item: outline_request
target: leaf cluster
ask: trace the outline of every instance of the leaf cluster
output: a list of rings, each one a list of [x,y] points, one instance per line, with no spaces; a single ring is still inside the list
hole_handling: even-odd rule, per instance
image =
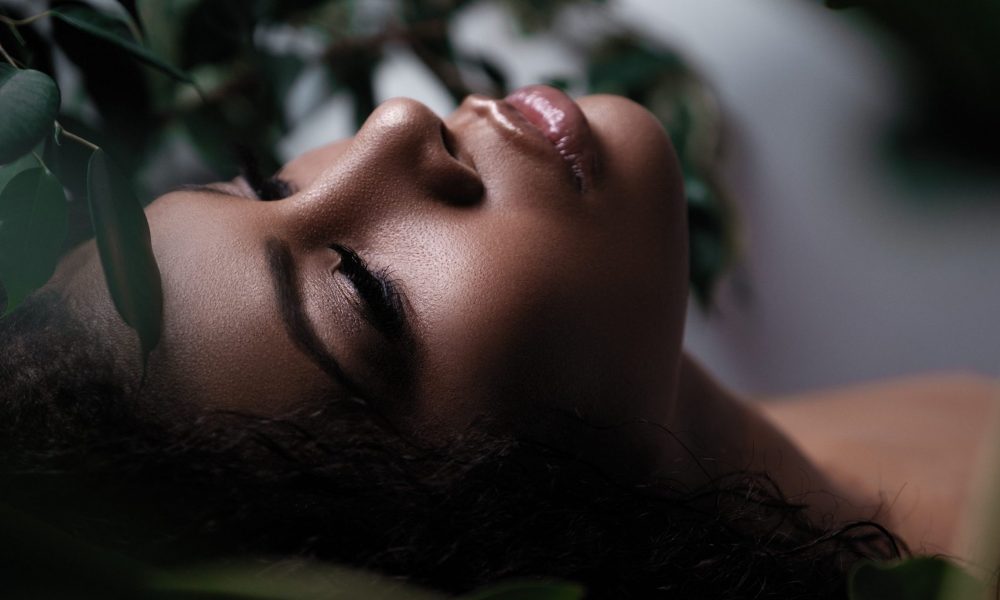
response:
[[[515,580],[492,585],[457,598],[369,572],[301,560],[271,563],[266,566],[251,562],[172,567],[155,567],[87,543],[21,512],[0,504],[0,593],[6,598],[92,599],[111,600],[315,600],[347,599],[394,600],[583,600],[585,591],[577,584],[550,580]]]
[[[0,267],[5,312],[11,312],[26,296],[49,280],[67,243],[72,204],[68,202],[66,191],[74,174],[68,161],[82,167],[82,160],[70,161],[62,150],[62,142],[68,140],[84,148],[89,155],[85,178],[85,190],[79,189],[72,196],[85,199],[111,297],[126,324],[137,331],[144,358],[156,345],[159,338],[162,313],[161,282],[153,255],[145,216],[126,178],[98,145],[65,129],[58,119],[63,97],[61,89],[52,77],[52,53],[42,42],[43,53],[30,54],[27,37],[38,43],[42,39],[38,32],[22,33],[20,29],[47,18],[56,32],[62,26],[92,41],[113,45],[124,54],[185,80],[185,76],[148,52],[130,33],[124,22],[84,5],[66,4],[20,19],[2,12],[0,19],[11,39],[0,39],[0,53],[7,64],[0,64]],[[49,73],[31,67],[47,68]]]

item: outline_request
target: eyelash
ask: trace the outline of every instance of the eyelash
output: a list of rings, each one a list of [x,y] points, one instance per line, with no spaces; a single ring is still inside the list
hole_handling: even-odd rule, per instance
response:
[[[372,271],[365,262],[355,251],[339,244],[332,244],[330,247],[341,255],[341,271],[352,283],[370,311],[375,325],[395,335],[402,330],[402,298],[397,284],[387,269]]]
[[[241,176],[247,182],[257,200],[266,201],[280,200],[290,196],[295,192],[291,183],[286,180],[274,175],[268,177],[263,174],[258,161],[254,155],[246,151],[240,151],[239,155]]]
[[[366,263],[354,250],[339,244],[331,244],[331,248],[341,255],[341,270],[354,286],[361,298],[374,325],[392,334],[399,334],[403,328],[402,317],[403,313],[401,296],[398,286],[385,268],[373,273]],[[268,177],[264,176],[254,155],[248,152],[240,152],[241,174],[258,200],[265,201],[279,200],[289,197],[294,191],[291,183],[274,175]]]

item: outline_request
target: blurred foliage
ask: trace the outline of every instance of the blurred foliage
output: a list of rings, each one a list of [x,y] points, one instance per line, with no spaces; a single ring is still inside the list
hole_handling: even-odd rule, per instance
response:
[[[590,91],[623,95],[645,106],[657,116],[669,133],[683,168],[690,232],[690,276],[692,293],[704,308],[710,304],[713,287],[722,272],[734,259],[737,246],[733,215],[717,170],[721,154],[723,119],[722,111],[711,90],[676,52],[633,34],[620,34],[605,38],[592,48],[587,68]]]
[[[914,93],[898,139],[898,148],[906,157],[960,160],[973,166],[984,166],[996,174],[996,162],[1000,157],[1000,49],[1000,3],[995,0],[953,0],[947,3],[928,0],[824,0],[827,6],[840,9],[851,8],[859,12],[891,37],[904,52]]]
[[[304,560],[260,561],[245,560],[218,564],[158,568],[83,541],[68,533],[0,503],[0,596],[6,600],[196,600],[450,600],[456,597],[431,591],[391,578],[364,571]],[[582,600],[585,591],[577,584],[545,580],[524,580],[498,583],[462,596],[456,600]]]
[[[126,173],[130,186],[144,203],[176,185],[229,178],[238,174],[238,155],[254,155],[263,170],[276,170],[281,162],[278,147],[298,123],[335,93],[350,98],[354,122],[360,125],[376,105],[375,74],[391,48],[408,50],[434,75],[456,103],[472,92],[501,96],[509,92],[509,77],[498,56],[460,50],[452,40],[453,20],[472,4],[497,3],[512,15],[523,35],[546,34],[573,46],[562,30],[566,8],[603,11],[607,0],[557,0],[545,3],[522,0],[397,0],[376,3],[338,0],[125,0],[100,2],[0,0],[0,45],[19,68],[17,77],[59,82],[62,95],[60,113],[42,118],[48,124],[21,133],[16,149],[4,140],[0,165],[23,155],[26,149],[40,143],[39,158],[67,190],[69,233],[49,231],[63,249],[71,247],[95,233],[88,209],[79,202],[87,197],[87,166],[91,149],[47,134],[62,127],[100,147]],[[709,304],[712,287],[732,259],[735,247],[730,210],[715,176],[722,116],[711,92],[678,54],[662,44],[612,23],[580,49],[589,59],[585,72],[566,74],[551,83],[578,90],[609,91],[629,96],[652,109],[672,134],[684,165],[691,213],[692,290],[703,306]],[[11,109],[41,112],[50,105],[9,101],[5,95],[0,115]],[[306,77],[322,78],[322,85],[298,85]],[[0,185],[14,165],[0,166]],[[142,339],[144,348],[156,341],[147,331]],[[0,219],[0,239],[11,233]],[[7,122],[25,122],[9,112]],[[136,272],[150,261],[137,261]]]
[[[971,600],[985,598],[987,586],[951,562],[939,557],[918,557],[898,562],[882,564],[866,562],[859,564],[851,573],[848,587],[850,600]],[[955,580],[961,581],[961,588],[954,588]]]

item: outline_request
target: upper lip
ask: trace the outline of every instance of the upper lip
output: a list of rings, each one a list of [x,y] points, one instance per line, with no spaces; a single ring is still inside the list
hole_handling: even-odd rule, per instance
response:
[[[551,132],[555,137],[565,140],[571,140],[576,150],[568,153],[565,144],[559,144],[533,123],[529,119],[524,113],[507,100],[500,100],[474,94],[467,99],[478,112],[485,111],[484,115],[505,134],[518,138],[530,138],[551,153],[552,149],[568,167],[568,171],[580,191],[586,190],[591,185],[593,156],[590,141],[590,130],[585,118],[581,119],[566,131]],[[578,112],[579,108],[574,103],[572,109]]]

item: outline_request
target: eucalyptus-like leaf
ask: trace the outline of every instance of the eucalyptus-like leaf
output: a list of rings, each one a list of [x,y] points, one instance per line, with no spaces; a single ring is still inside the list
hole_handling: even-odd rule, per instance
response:
[[[87,184],[89,204],[98,248],[107,284],[116,309],[127,325],[137,331],[140,339],[144,361],[159,342],[162,324],[162,288],[159,270],[152,251],[149,227],[142,206],[133,194],[125,175],[113,165],[102,150],[98,149],[93,153],[88,166]]]
[[[582,600],[585,596],[585,589],[578,584],[552,581],[546,582],[526,581],[502,583],[462,596],[460,600]]]
[[[120,19],[85,6],[78,5],[53,8],[51,12],[53,17],[84,32],[112,43],[121,48],[136,59],[180,81],[187,83],[193,83],[189,75],[158,57],[138,41],[130,38],[126,24]]]
[[[934,557],[919,557],[891,564],[863,563],[853,570],[849,578],[848,587],[850,600],[945,600],[941,595],[942,588],[946,578],[960,578],[968,581],[969,587],[976,590],[969,598],[980,598],[985,586],[947,560]],[[957,598],[949,598],[947,600],[966,600]]]
[[[60,103],[60,92],[54,81],[47,75],[38,71],[27,69],[18,69],[6,64],[0,64],[0,164],[9,163],[28,152],[50,133],[55,121]]]
[[[33,154],[25,154],[16,160],[0,167],[0,194],[6,186],[15,176],[24,171],[33,168],[41,166]],[[0,216],[1,221],[3,216]]]
[[[67,205],[62,185],[53,174],[45,169],[36,167],[22,171],[10,180],[0,193],[0,279],[6,291],[7,301],[6,312],[12,311],[28,294],[45,284],[54,272],[67,231]]]

